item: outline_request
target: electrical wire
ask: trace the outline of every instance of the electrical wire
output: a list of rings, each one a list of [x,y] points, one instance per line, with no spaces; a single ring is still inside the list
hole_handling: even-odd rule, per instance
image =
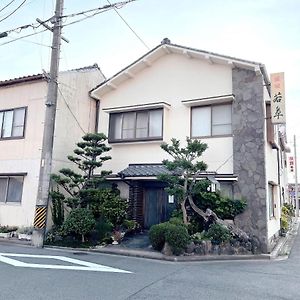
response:
[[[63,94],[59,86],[59,83],[57,83],[58,87],[58,90],[62,97],[69,111],[78,125],[80,129],[81,129],[84,134],[86,134],[86,132],[82,127],[80,123],[73,112],[72,111]]]
[[[80,12],[67,15],[64,15],[59,18],[68,18],[77,16],[84,15],[88,13],[98,11],[110,9],[111,9],[115,8],[113,7],[120,8],[131,2],[134,2],[138,0],[126,0],[128,1],[124,1],[115,3],[108,5],[104,5],[104,6]]]
[[[5,9],[16,0],[13,0],[10,2],[1,9],[0,8],[0,12],[1,12]]]
[[[47,31],[47,29],[44,29],[44,30],[30,34],[20,37],[4,43],[0,44],[0,46],[5,46],[3,45],[9,44],[11,43],[19,40],[25,38],[41,33]]]
[[[8,15],[2,19],[0,21],[1,22],[5,20],[15,13],[16,12],[24,5],[27,0],[23,0],[23,2],[14,10]]]
[[[230,160],[233,156],[233,155],[234,154],[230,155],[230,157],[225,160],[216,170],[215,172],[216,172]]]
[[[150,48],[143,40],[135,31],[122,16],[117,10],[114,6],[113,8],[116,13],[126,25],[138,39],[149,51],[150,49]],[[112,5],[110,1],[108,0],[106,1],[111,5]]]
[[[103,13],[112,9],[113,8],[108,8],[108,9],[96,12],[94,14],[90,15],[87,16],[78,20],[68,23],[62,26],[64,27],[77,23],[78,23],[87,19],[95,16],[99,14]]]

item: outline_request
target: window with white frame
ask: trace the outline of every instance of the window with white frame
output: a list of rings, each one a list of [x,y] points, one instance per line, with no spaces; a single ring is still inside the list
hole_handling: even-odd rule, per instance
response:
[[[162,139],[163,121],[163,109],[154,109],[152,110],[145,110],[110,114],[109,137],[109,142],[124,141],[152,140],[158,139]]]
[[[16,138],[23,137],[24,135],[25,120],[26,108],[15,108],[17,109],[12,109],[8,110],[0,111],[0,139],[11,138]]]
[[[231,135],[232,133],[232,104],[222,104],[220,105],[213,105],[207,106],[193,107],[191,113],[191,135],[193,138],[204,137],[216,136]]]
[[[22,176],[0,176],[0,203],[20,203],[22,198],[23,183],[24,177]]]
[[[274,208],[275,204],[274,197],[274,185],[273,185],[269,183],[268,186],[268,191],[269,213],[269,219],[273,218],[274,216],[275,218],[275,212]]]

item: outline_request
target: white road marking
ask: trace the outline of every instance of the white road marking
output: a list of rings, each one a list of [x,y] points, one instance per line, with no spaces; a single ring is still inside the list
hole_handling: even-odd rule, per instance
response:
[[[18,267],[28,268],[49,269],[73,270],[84,271],[108,272],[127,273],[132,273],[132,272],[110,267],[108,266],[102,265],[80,260],[62,256],[42,255],[21,254],[11,253],[0,253],[0,262],[6,263],[13,266]],[[15,259],[9,258],[12,257],[35,258],[54,259],[70,263],[80,265],[78,266],[54,265],[47,264],[27,263]]]

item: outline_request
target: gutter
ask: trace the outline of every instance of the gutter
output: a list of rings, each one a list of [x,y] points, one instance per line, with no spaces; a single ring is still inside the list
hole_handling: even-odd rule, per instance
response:
[[[89,93],[88,93],[90,98],[94,100],[96,105],[95,118],[95,125],[94,132],[97,133],[98,133],[99,118],[100,106],[100,100],[92,95],[91,91],[89,91]]]

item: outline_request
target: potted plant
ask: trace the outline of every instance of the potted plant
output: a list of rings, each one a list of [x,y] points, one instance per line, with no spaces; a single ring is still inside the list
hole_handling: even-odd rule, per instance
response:
[[[28,240],[30,241],[32,239],[33,227],[22,227],[17,230],[18,238],[20,240]]]

